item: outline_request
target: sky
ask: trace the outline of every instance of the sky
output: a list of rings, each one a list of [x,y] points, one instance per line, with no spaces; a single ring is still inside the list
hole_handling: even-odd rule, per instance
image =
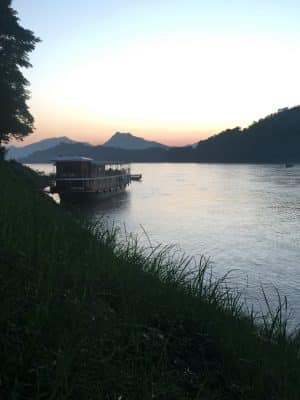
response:
[[[239,126],[244,127],[280,108],[294,106],[300,104],[300,32],[299,28],[300,2],[291,0],[205,0],[53,0],[49,1],[33,0],[13,0],[12,5],[18,12],[22,26],[34,31],[42,40],[30,56],[33,68],[23,72],[31,84],[30,88],[32,96],[29,105],[35,120],[35,131],[22,144],[27,144],[47,137],[64,136],[100,145],[118,130],[171,145],[191,144],[225,129]]]

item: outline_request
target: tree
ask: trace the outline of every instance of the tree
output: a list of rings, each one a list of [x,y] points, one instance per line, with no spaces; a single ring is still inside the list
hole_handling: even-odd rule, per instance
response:
[[[16,12],[11,6],[11,0],[0,0],[0,143],[7,143],[13,138],[21,140],[33,131],[33,126],[34,120],[26,103],[30,96],[27,87],[29,83],[22,74],[21,68],[26,68],[31,67],[29,60],[28,53],[34,50],[36,43],[41,40],[36,37],[32,31],[23,28],[19,23],[19,19]]]

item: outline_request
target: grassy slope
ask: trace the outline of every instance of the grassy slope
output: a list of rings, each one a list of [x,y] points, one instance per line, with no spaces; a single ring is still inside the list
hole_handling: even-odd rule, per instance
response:
[[[245,317],[234,303],[230,306],[231,299],[213,285],[204,287],[202,270],[195,281],[185,283],[184,261],[180,267],[163,252],[147,260],[134,245],[124,244],[123,249],[115,247],[113,235],[100,230],[93,235],[44,195],[34,189],[35,175],[15,164],[0,162],[0,312],[0,398],[7,399],[232,399],[300,399],[300,364],[297,359],[298,339],[289,340],[278,322],[259,332],[250,317]]]

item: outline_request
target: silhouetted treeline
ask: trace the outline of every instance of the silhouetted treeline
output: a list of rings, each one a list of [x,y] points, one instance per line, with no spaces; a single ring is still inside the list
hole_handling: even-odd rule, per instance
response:
[[[90,157],[96,160],[118,160],[128,162],[247,162],[267,163],[300,162],[300,106],[289,109],[285,108],[258,121],[251,124],[248,128],[242,129],[238,127],[226,130],[205,140],[199,142],[196,148],[189,146],[165,149],[161,148],[151,148],[144,150],[127,150],[111,148],[100,146],[89,146],[81,143],[71,144],[62,144],[48,150],[37,152],[21,161],[26,162],[50,162],[60,155],[82,155]]]
[[[284,109],[268,116],[254,123],[247,128],[242,130],[238,128],[227,130],[206,140],[199,142],[196,151],[198,161],[221,162],[271,162],[300,161],[300,106],[289,109]]]

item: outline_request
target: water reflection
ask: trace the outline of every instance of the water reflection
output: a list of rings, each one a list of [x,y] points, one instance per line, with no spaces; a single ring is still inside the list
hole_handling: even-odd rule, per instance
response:
[[[116,194],[110,197],[104,199],[98,198],[90,199],[87,201],[76,202],[64,201],[60,201],[60,203],[64,208],[85,218],[90,219],[98,219],[120,213],[121,212],[126,212],[130,206],[130,194],[128,191],[124,191],[124,192]]]
[[[240,288],[245,288],[250,297],[256,298],[261,291],[261,285],[268,287],[276,286],[284,296],[286,294],[299,322],[300,319],[300,165],[287,169],[282,165],[167,164],[137,164],[132,167],[143,175],[143,182],[133,182],[125,193],[107,200],[87,204],[82,207],[82,213],[96,221],[104,216],[122,229],[125,225],[128,232],[133,232],[143,239],[145,230],[154,245],[158,243],[177,245],[185,252],[191,255],[199,256],[203,254],[211,259],[214,263],[216,273],[221,277],[229,270],[234,269],[234,283]]]

